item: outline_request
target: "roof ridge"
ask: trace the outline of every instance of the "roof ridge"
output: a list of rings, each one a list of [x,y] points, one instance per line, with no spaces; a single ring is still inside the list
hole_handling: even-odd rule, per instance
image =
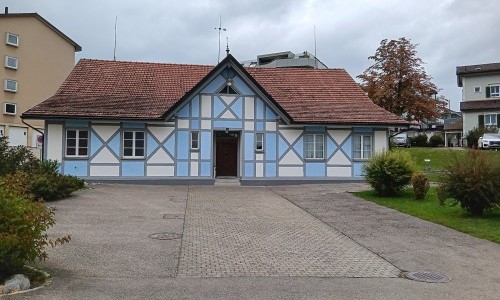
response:
[[[136,64],[140,64],[161,65],[166,65],[185,66],[208,67],[215,67],[215,65],[195,64],[178,63],[158,62],[138,61],[118,60],[105,59],[87,58],[82,58],[78,61],[93,61],[98,62],[115,63],[120,64],[118,63]]]

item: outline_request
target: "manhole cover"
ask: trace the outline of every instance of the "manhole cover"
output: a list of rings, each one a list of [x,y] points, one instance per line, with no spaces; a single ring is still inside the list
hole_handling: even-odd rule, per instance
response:
[[[164,214],[163,217],[163,219],[180,219],[184,218],[184,215],[182,214]]]
[[[406,275],[407,278],[412,280],[431,283],[440,283],[447,282],[450,280],[447,276],[443,274],[438,272],[426,271],[415,271],[413,272],[407,272]]]
[[[182,235],[181,234],[173,233],[164,232],[160,233],[155,233],[148,236],[148,237],[152,239],[163,240],[167,240],[178,239],[182,237]]]

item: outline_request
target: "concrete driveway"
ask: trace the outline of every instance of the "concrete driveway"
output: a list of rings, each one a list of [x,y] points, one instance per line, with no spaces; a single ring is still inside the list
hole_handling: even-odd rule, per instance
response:
[[[474,238],[447,228],[420,220],[357,198],[344,192],[365,189],[364,184],[309,185],[272,187],[203,187],[120,185],[95,185],[73,197],[50,204],[58,208],[56,227],[50,232],[53,236],[71,234],[72,243],[49,250],[49,258],[43,265],[54,278],[54,282],[46,288],[13,297],[24,299],[316,299],[497,299],[500,294],[500,245]],[[444,273],[452,279],[446,283],[423,283],[399,277],[402,271],[428,270]]]

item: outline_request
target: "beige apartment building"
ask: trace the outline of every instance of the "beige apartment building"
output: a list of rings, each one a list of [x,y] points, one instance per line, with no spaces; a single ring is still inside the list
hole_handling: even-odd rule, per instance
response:
[[[3,37],[0,46],[2,65],[0,75],[2,81],[0,125],[0,135],[9,137],[9,146],[23,145],[36,148],[41,148],[43,127],[43,121],[31,121],[24,123],[20,117],[23,112],[53,95],[73,68],[75,59],[75,52],[81,51],[81,47],[49,22],[36,13],[8,13],[7,7],[4,14],[0,14],[0,33]]]

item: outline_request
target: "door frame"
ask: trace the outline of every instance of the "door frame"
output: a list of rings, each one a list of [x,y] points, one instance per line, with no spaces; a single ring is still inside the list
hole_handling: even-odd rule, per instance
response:
[[[216,170],[217,162],[217,134],[235,134],[237,142],[236,143],[237,147],[236,148],[236,178],[241,178],[241,166],[242,162],[241,158],[242,140],[241,135],[242,137],[242,130],[231,130],[227,128],[225,129],[213,130],[213,167],[214,171],[213,174],[214,178],[217,178],[217,168]]]

